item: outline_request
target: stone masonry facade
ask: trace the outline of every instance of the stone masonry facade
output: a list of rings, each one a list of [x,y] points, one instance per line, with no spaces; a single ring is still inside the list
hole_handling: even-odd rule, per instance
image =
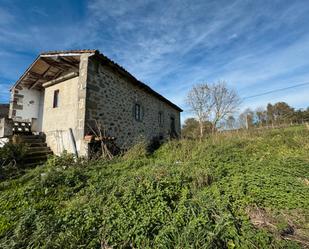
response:
[[[165,140],[169,138],[172,132],[180,136],[180,111],[175,108],[171,105],[136,85],[132,84],[131,79],[121,74],[112,67],[101,63],[94,58],[90,57],[88,63],[88,70],[87,85],[85,129],[89,126],[94,126],[95,120],[99,122],[103,126],[107,136],[112,136],[116,137],[116,142],[119,147],[124,149],[129,147],[136,142],[142,139],[150,140],[155,137],[158,137]],[[141,108],[141,120],[136,120],[134,107],[137,103]],[[171,130],[171,122],[173,122],[175,127],[174,131]]]
[[[11,97],[9,117],[15,121],[27,121],[32,123],[32,132],[45,134],[46,142],[55,154],[59,155],[64,151],[76,153],[80,156],[88,156],[90,147],[87,135],[93,135],[92,130],[97,128],[98,122],[104,130],[104,136],[115,137],[117,146],[122,149],[127,149],[135,143],[142,140],[150,141],[154,138],[164,140],[173,137],[180,136],[180,115],[181,109],[143,83],[137,80],[123,68],[106,57],[97,50],[72,50],[70,51],[58,51],[41,53],[14,85],[11,89]]]

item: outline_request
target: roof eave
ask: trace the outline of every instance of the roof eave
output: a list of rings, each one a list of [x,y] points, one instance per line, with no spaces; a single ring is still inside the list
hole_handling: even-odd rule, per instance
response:
[[[10,91],[11,91],[20,83],[35,64],[40,58],[48,57],[61,56],[79,56],[82,54],[89,54],[89,58],[91,56],[95,56],[95,57],[100,59],[102,63],[103,62],[106,62],[111,66],[115,68],[122,74],[126,77],[128,77],[134,83],[139,87],[152,94],[156,97],[165,102],[175,109],[180,112],[184,111],[179,107],[154,90],[144,83],[135,78],[135,77],[118,64],[99,52],[99,50],[93,50],[87,49],[89,50],[81,50],[59,51],[55,51],[43,52],[38,56],[36,58],[25,71],[22,75],[15,83],[10,89]]]
[[[64,57],[65,56],[79,56],[82,54],[88,53],[89,55],[90,56],[96,53],[99,50],[80,50],[80,52],[77,51],[79,50],[73,50],[65,54],[65,51],[57,51],[43,52],[39,54],[36,58],[29,66],[20,77],[13,85],[10,89],[11,92],[24,78],[27,74],[32,68],[40,58],[49,57],[60,56]]]
[[[30,70],[33,66],[39,59],[40,57],[40,55],[36,57],[36,58],[29,66],[25,71],[20,77],[14,84],[10,89],[11,92],[13,89],[14,88],[18,85],[25,76]]]

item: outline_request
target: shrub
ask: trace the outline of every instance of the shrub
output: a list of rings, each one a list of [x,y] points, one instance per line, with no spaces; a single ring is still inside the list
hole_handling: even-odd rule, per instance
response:
[[[150,153],[152,153],[158,149],[159,149],[163,142],[163,139],[159,136],[154,136],[150,141],[147,147],[147,151]]]
[[[64,151],[60,156],[54,155],[49,157],[45,165],[49,167],[61,167],[65,169],[71,167],[75,167],[88,165],[90,161],[85,158],[86,157],[78,157],[78,158],[73,154],[66,151]]]
[[[77,161],[74,156],[73,154],[68,153],[65,151],[59,156],[52,156],[47,160],[46,165],[52,167],[61,167],[65,168],[70,167],[75,165]]]
[[[139,142],[133,146],[124,154],[123,158],[126,160],[134,160],[144,158],[148,155],[148,151],[147,148],[148,146],[146,142],[144,141],[140,141],[142,142]]]
[[[7,143],[4,147],[0,148],[0,165],[3,166],[15,165],[18,166],[23,166],[24,162],[25,156],[28,150],[28,148],[26,145],[22,144],[18,144]]]

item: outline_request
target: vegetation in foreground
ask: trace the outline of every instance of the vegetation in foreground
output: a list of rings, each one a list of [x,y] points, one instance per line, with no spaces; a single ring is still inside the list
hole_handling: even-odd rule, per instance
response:
[[[309,244],[309,152],[309,131],[302,127],[295,127],[283,130],[258,131],[254,134],[239,133],[218,135],[201,141],[185,140],[168,142],[152,155],[147,155],[143,146],[136,146],[123,157],[117,158],[112,161],[76,162],[68,155],[59,158],[53,157],[44,166],[29,170],[23,175],[17,178],[0,182],[0,248],[168,248],[299,248]]]

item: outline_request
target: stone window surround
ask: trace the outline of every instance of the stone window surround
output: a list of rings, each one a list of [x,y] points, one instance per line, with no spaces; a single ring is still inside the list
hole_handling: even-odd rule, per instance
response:
[[[140,104],[141,103],[135,103],[134,106],[134,117],[136,121],[142,121],[142,108]]]
[[[136,122],[142,122],[144,118],[145,113],[144,108],[141,102],[139,101],[134,101],[133,106],[133,117]],[[137,118],[136,107],[139,106],[139,118]]]

